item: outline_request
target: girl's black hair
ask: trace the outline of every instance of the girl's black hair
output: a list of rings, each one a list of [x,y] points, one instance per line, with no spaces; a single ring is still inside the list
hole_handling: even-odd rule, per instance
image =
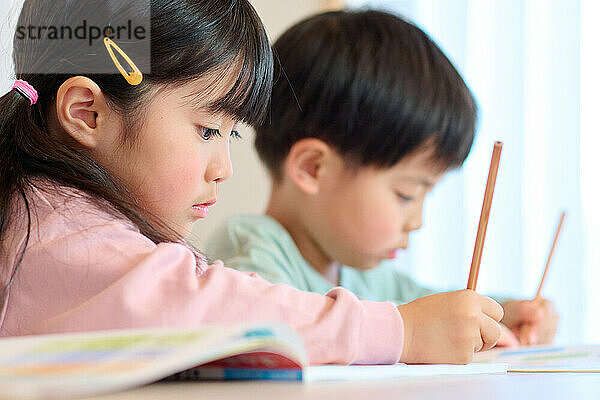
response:
[[[391,167],[407,155],[431,143],[434,149],[433,161],[443,170],[462,165],[470,150],[473,141],[476,121],[476,104],[466,84],[448,59],[430,38],[416,26],[397,16],[379,10],[329,12],[310,17],[287,30],[274,44],[275,64],[275,76],[270,117],[255,126],[257,132],[255,146],[263,162],[275,179],[281,178],[281,166],[293,144],[306,137],[316,137],[331,145],[344,156],[351,166]]]
[[[27,193],[39,182],[49,182],[83,191],[100,207],[118,217],[129,219],[146,236],[156,243],[183,240],[154,217],[146,214],[126,188],[104,168],[82,152],[51,137],[48,123],[59,87],[70,77],[83,74],[98,84],[112,109],[123,116],[123,142],[135,145],[135,128],[143,120],[144,106],[157,89],[186,83],[202,77],[237,78],[228,93],[216,100],[210,107],[215,111],[224,111],[232,117],[251,124],[260,122],[268,109],[272,79],[272,53],[264,28],[256,12],[247,0],[25,0],[17,26],[26,28],[41,22],[46,26],[78,26],[84,21],[120,21],[125,16],[146,16],[150,22],[150,47],[147,54],[130,41],[116,42],[135,61],[149,58],[150,73],[146,73],[140,86],[132,86],[120,75],[102,41],[98,40],[90,47],[84,39],[79,46],[61,41],[24,40],[19,31],[15,34],[13,58],[17,77],[30,83],[39,93],[38,103],[30,107],[29,101],[15,89],[0,98],[0,242],[7,243],[11,238],[7,237],[8,227],[16,219],[15,210],[21,210],[25,216],[23,232],[29,241],[32,219]],[[26,249],[27,242],[21,249],[14,265],[9,265],[0,245],[0,276],[9,277],[8,281],[0,283],[0,309]],[[79,73],[64,73],[75,65]],[[114,71],[110,73],[96,73],[103,70]]]

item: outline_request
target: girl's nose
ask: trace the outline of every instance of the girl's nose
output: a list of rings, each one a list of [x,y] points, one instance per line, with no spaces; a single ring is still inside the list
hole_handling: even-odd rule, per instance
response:
[[[215,153],[208,165],[205,176],[205,180],[208,182],[214,182],[219,183],[229,178],[232,174],[233,170],[228,143],[224,146],[219,146],[221,147],[218,152]]]

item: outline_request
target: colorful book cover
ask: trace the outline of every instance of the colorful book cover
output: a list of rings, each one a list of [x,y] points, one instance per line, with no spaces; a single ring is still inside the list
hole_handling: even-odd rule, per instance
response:
[[[296,374],[273,373],[273,378],[300,379],[302,366],[306,365],[306,357],[302,341],[294,331],[282,324],[263,324],[259,325],[224,326],[209,326],[190,330],[155,329],[96,332],[56,335],[30,336],[0,339],[0,399],[72,398],[113,392],[146,384],[167,378],[182,379],[181,373],[204,364],[215,366],[229,365],[247,369],[251,366],[256,369],[279,371],[291,370]],[[254,377],[247,371],[248,380]]]

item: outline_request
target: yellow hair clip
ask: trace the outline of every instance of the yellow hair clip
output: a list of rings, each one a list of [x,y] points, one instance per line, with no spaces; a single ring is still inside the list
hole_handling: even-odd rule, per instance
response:
[[[109,37],[104,37],[104,43],[113,61],[120,72],[129,84],[136,86],[142,82],[143,76],[141,72],[135,64],[119,46],[112,41]],[[132,68],[133,72],[129,73],[123,68],[113,51],[112,46],[116,49],[127,62],[131,68]]]

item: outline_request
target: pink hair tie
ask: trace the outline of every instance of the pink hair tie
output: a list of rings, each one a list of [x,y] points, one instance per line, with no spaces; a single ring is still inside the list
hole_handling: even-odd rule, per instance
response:
[[[15,89],[22,95],[30,101],[30,105],[35,105],[38,99],[38,94],[36,90],[27,82],[22,80],[16,80],[14,84],[10,90]]]

